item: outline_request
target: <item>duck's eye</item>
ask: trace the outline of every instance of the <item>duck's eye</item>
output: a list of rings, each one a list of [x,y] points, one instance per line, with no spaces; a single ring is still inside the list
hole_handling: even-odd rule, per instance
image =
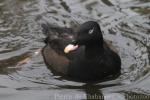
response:
[[[90,29],[88,33],[91,34],[94,32],[94,27],[91,29]]]

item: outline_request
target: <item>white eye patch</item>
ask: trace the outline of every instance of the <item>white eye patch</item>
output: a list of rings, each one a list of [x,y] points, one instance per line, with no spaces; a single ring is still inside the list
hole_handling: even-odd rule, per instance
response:
[[[91,30],[90,29],[88,33],[91,34],[94,32],[94,26]]]

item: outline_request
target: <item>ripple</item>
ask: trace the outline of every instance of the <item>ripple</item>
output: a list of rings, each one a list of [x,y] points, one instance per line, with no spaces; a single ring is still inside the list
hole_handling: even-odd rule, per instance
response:
[[[101,94],[101,92],[105,95],[109,95],[114,96],[110,93],[117,93],[113,95],[115,95],[124,93],[128,95],[128,92],[148,94],[150,93],[149,85],[150,57],[150,28],[150,20],[149,8],[150,2],[147,0],[95,0],[91,1],[87,0],[77,0],[75,1],[65,0],[6,0],[0,0],[0,14],[1,12],[0,21],[0,72],[1,76],[0,79],[2,84],[1,84],[0,88],[8,88],[15,89],[15,91],[34,91],[46,90],[50,91],[53,90],[57,90],[57,92],[65,91],[65,93],[69,93],[64,90],[69,90],[74,92],[84,94],[80,91],[87,93],[93,92]],[[105,40],[111,40],[113,44],[118,50],[122,60],[122,75],[116,80],[106,82],[97,84],[93,86],[89,85],[88,86],[84,83],[68,81],[58,76],[54,76],[44,63],[43,59],[41,55],[31,57],[31,62],[19,66],[19,68],[15,68],[18,62],[27,57],[32,55],[37,49],[44,47],[43,39],[45,38],[42,32],[40,24],[44,22],[48,22],[52,25],[64,27],[69,27],[73,28],[77,27],[82,23],[89,20],[94,20],[98,22],[101,26]],[[89,88],[94,90],[89,91]]]

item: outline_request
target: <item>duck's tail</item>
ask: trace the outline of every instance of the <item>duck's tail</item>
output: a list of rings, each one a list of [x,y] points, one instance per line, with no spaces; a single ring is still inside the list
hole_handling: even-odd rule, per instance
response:
[[[49,24],[47,23],[42,23],[41,25],[43,34],[47,36],[46,37],[44,40],[45,43],[47,44],[48,43],[49,35],[48,35],[50,31]]]
[[[50,33],[50,29],[49,25],[50,27],[49,23],[43,23],[41,24],[43,35],[44,33],[47,37],[48,35],[49,31]]]

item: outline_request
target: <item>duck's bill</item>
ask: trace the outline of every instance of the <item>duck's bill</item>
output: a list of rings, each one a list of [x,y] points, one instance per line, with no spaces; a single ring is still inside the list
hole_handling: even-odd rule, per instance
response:
[[[78,45],[77,45],[70,44],[66,46],[64,50],[64,54],[65,52],[66,54],[70,52],[71,51],[76,50],[78,47]]]

